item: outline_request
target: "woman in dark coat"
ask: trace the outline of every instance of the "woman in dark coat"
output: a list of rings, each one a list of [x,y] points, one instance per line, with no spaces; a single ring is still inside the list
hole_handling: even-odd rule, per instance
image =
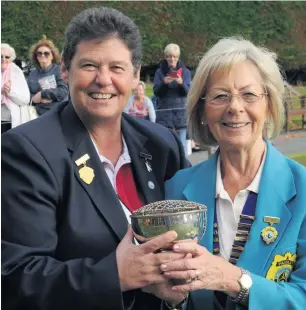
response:
[[[36,68],[32,71],[30,73],[28,77],[28,84],[31,95],[31,100],[37,111],[38,115],[41,115],[48,111],[59,103],[68,99],[68,86],[63,80],[60,73],[60,67],[58,64],[60,59],[60,55],[58,50],[52,41],[43,36],[43,38],[31,47],[30,54],[33,62]]]
[[[185,152],[187,155],[186,138],[186,129],[187,125],[186,116],[186,111],[185,109],[187,96],[190,86],[191,81],[190,72],[182,63],[179,59],[180,53],[180,47],[176,44],[168,44],[164,51],[165,59],[161,61],[160,66],[155,73],[154,82],[154,93],[158,98],[158,108],[156,112],[156,122],[175,131],[179,136],[184,146]]]

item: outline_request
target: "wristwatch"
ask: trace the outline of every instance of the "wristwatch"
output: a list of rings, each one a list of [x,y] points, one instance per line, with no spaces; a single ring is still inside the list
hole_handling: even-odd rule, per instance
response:
[[[252,285],[252,279],[249,272],[247,270],[240,268],[241,270],[242,275],[241,276],[238,280],[238,282],[240,286],[240,290],[236,298],[230,298],[236,303],[240,303],[238,304],[246,305],[248,300],[249,295],[249,291]]]

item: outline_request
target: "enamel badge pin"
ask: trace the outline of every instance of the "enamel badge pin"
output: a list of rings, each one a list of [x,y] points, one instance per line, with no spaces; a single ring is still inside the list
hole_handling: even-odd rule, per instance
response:
[[[152,160],[152,156],[149,154],[148,154],[141,152],[140,155],[140,157],[144,158],[145,162],[145,165],[148,172],[151,172],[152,170],[152,168],[149,162],[148,161],[148,160]]]
[[[91,159],[90,158],[88,154],[86,154],[84,155],[75,161],[76,165],[78,166],[83,165],[83,167],[78,171],[79,173],[80,178],[87,184],[91,184],[94,178],[95,174],[93,169],[87,166],[86,165],[87,160]]]
[[[276,239],[278,235],[278,233],[275,227],[271,226],[274,224],[279,224],[280,222],[280,218],[276,217],[266,216],[264,218],[264,222],[267,223],[271,224],[270,225],[262,229],[261,234],[263,241],[267,244],[273,243]]]

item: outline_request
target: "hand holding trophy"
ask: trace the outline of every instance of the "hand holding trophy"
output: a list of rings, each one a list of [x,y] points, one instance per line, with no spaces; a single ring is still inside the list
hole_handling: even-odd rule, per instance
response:
[[[165,232],[175,230],[178,236],[175,242],[179,242],[181,240],[196,240],[198,243],[204,235],[206,230],[207,220],[206,211],[207,213],[207,206],[193,202],[180,200],[165,200],[163,201],[158,201],[147,205],[135,211],[131,216],[131,222],[134,235],[139,243],[144,243]],[[172,285],[179,285],[185,283],[185,280],[175,279],[171,279],[170,283],[144,288],[143,290],[149,293],[153,293],[160,298],[166,300],[172,304],[174,308],[181,308],[176,305],[179,304],[183,304],[186,300],[186,296],[175,293],[171,290]],[[177,298],[177,302],[173,301]],[[169,248],[174,244],[172,243]]]
[[[166,200],[162,201],[158,201],[147,205],[133,212],[131,216],[131,222],[135,237],[140,244],[151,239],[158,235],[168,231],[173,230],[177,232],[178,236],[177,240],[193,239],[199,242],[204,235],[206,230],[207,216],[206,218],[207,207],[204,205],[189,201],[177,200]]]

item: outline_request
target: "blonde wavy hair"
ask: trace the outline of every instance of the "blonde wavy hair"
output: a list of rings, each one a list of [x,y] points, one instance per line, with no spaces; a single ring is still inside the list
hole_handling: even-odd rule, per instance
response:
[[[219,70],[229,70],[235,65],[243,61],[249,60],[256,66],[263,80],[263,86],[267,93],[268,103],[268,113],[263,132],[263,136],[272,140],[278,136],[284,124],[284,107],[283,103],[284,87],[284,82],[281,71],[276,61],[276,54],[263,47],[257,47],[251,42],[240,37],[222,38],[210,49],[205,53],[198,66],[187,97],[187,106],[188,128],[190,136],[199,143],[210,146],[218,144],[206,124],[206,117],[204,109],[205,100],[201,99],[206,93],[210,76]]]

